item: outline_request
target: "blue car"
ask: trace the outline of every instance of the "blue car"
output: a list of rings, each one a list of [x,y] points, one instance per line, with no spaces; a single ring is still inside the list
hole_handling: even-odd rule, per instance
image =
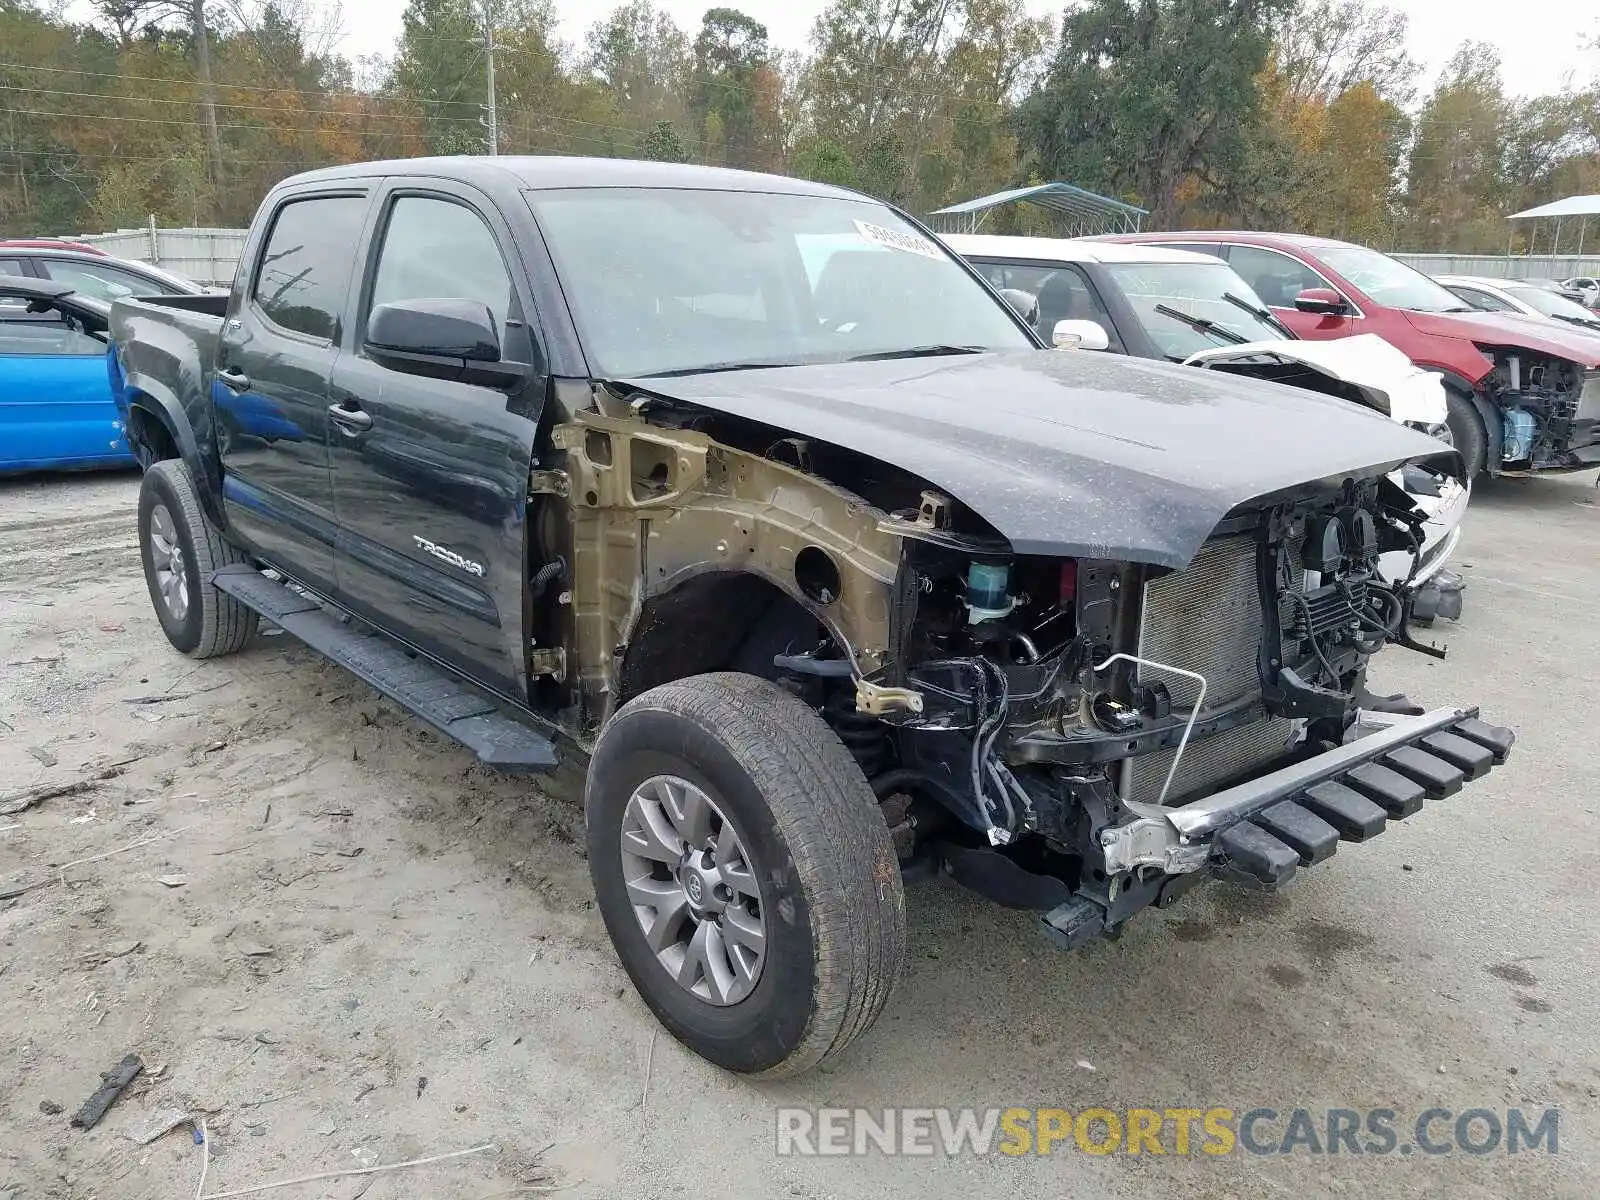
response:
[[[0,275],[0,476],[40,470],[126,468],[138,465],[125,439],[122,421],[112,396],[106,360],[109,304],[76,291],[67,283]]]

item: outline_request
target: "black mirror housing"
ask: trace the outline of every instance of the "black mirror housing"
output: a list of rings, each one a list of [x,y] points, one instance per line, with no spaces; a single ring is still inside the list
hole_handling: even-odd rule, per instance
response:
[[[478,301],[455,298],[420,298],[378,305],[371,312],[367,326],[366,341],[368,349],[376,354],[418,355],[459,360],[469,363],[495,363],[501,361],[501,347],[496,321],[488,306]]]

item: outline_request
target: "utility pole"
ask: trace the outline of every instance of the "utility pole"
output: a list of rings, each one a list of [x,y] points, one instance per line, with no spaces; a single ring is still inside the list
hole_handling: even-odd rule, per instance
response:
[[[484,0],[486,64],[488,154],[498,155],[498,139],[495,76],[493,0]]]

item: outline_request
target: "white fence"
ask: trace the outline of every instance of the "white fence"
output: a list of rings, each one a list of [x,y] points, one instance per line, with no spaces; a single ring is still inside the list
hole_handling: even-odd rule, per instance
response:
[[[1471,275],[1498,278],[1540,278],[1562,280],[1580,276],[1593,277],[1600,276],[1600,256],[1522,256],[1395,253],[1391,256],[1429,275]]]
[[[118,230],[112,233],[76,236],[69,239],[95,246],[119,257],[151,263],[200,283],[226,286],[231,284],[246,235],[243,229],[209,228],[158,229],[152,220],[146,228]]]

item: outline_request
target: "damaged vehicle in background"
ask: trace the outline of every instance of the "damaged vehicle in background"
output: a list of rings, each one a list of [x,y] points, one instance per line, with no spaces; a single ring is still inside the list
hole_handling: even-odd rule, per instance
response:
[[[1350,399],[1401,423],[1448,440],[1446,396],[1438,375],[1421,369],[1383,339],[1366,335],[1331,344],[1297,340],[1234,271],[1216,257],[1166,248],[1076,240],[980,235],[950,235],[943,239],[977,268],[1046,340],[1062,347],[1112,351],[1230,372]],[[1444,466],[1409,466],[1391,476],[1426,514],[1420,557],[1408,549],[1391,551],[1380,560],[1380,568],[1389,581],[1408,583],[1412,591],[1412,618],[1419,624],[1460,616],[1464,581],[1445,567],[1458,544],[1469,497],[1468,484]]]
[[[906,932],[902,875],[941,869],[1002,903],[1041,911],[1041,929],[1063,947],[1083,944],[1216,874],[1270,889],[1487,774],[1514,739],[1462,700],[1421,712],[1367,694],[1368,661],[1388,644],[1409,646],[1407,588],[1379,575],[1380,555],[1419,543],[1425,518],[1389,473],[1440,456],[1439,442],[1336,398],[1173,364],[1050,351],[962,261],[889,205],[818,183],[682,165],[594,159],[457,157],[352,165],[291,177],[267,196],[248,234],[231,296],[120,301],[114,308],[115,378],[146,473],[136,523],[154,613],[175,649],[201,659],[242,649],[264,616],[502,769],[550,770],[559,744],[586,761],[586,848],[598,906],[622,965],[665,1028],[696,1052],[732,1071],[792,1075],[841,1052],[878,1018],[902,969]],[[245,397],[304,436],[263,438],[222,415]]]
[[[1327,340],[1374,332],[1406,354],[1417,365],[1440,373],[1447,389],[1452,440],[1468,465],[1469,477],[1586,470],[1600,465],[1600,341],[1579,329],[1476,311],[1427,276],[1376,250],[1345,242],[1300,235],[1211,231],[1115,235],[1105,240],[1172,246],[1223,257],[1299,338]]]
[[[1523,281],[1472,276],[1438,275],[1435,280],[1477,311],[1510,313],[1540,320],[1557,321],[1590,332],[1600,332],[1600,315],[1554,289]]]

